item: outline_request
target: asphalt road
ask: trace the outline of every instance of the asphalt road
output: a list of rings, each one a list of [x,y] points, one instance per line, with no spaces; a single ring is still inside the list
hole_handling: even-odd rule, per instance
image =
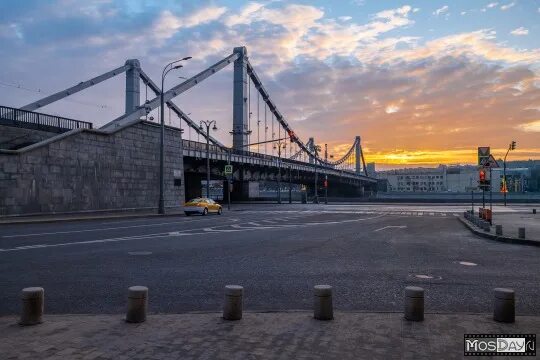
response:
[[[22,287],[41,286],[45,288],[47,313],[121,313],[125,311],[127,288],[132,285],[147,285],[150,290],[150,313],[167,313],[220,310],[222,300],[224,284],[239,284],[245,286],[245,309],[250,310],[279,310],[310,309],[312,305],[312,285],[324,283],[334,285],[334,303],[337,310],[378,311],[402,311],[404,286],[415,284],[426,288],[426,312],[491,312],[493,287],[511,287],[517,291],[517,314],[540,315],[540,248],[500,243],[474,236],[451,214],[459,208],[404,206],[389,208],[370,206],[258,205],[239,211],[225,212],[223,216],[144,218],[0,226],[0,315],[19,313],[19,294]]]

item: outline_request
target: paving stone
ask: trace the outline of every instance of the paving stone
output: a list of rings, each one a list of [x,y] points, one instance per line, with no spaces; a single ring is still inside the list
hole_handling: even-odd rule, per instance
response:
[[[492,321],[489,314],[426,314],[425,322],[413,323],[405,321],[401,313],[336,313],[336,319],[331,322],[313,321],[309,312],[257,313],[245,312],[242,321],[223,328],[220,319],[221,313],[207,313],[164,315],[149,315],[146,323],[139,325],[125,324],[120,315],[81,316],[77,315],[49,315],[43,324],[30,328],[15,326],[16,316],[0,317],[0,331],[3,335],[0,350],[1,358],[90,359],[324,359],[395,359],[463,358],[463,334],[471,333],[540,333],[540,318],[532,316],[518,316],[515,324],[502,324]]]

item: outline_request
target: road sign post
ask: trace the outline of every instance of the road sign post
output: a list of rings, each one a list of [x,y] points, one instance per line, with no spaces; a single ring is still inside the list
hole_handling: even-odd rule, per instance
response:
[[[230,164],[231,160],[231,151],[229,148],[228,157],[228,163],[225,167],[224,172],[226,176],[227,180],[227,194],[228,210],[230,210],[231,202],[231,195],[232,185],[231,180],[232,182],[233,166]]]

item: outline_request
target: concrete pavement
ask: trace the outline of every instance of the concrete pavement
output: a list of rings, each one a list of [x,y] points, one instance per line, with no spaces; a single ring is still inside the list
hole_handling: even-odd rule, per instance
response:
[[[518,237],[518,228],[523,227],[526,229],[526,238],[532,240],[540,241],[540,207],[537,207],[537,214],[532,214],[532,211],[528,213],[517,213],[495,216],[493,220],[493,225],[499,224],[503,226],[503,236],[508,236],[516,238]]]
[[[401,313],[375,313],[337,312],[333,321],[314,321],[312,312],[253,313],[248,311],[242,320],[233,322],[221,320],[219,313],[151,315],[144,324],[126,324],[120,315],[98,315],[94,316],[66,315],[48,316],[43,324],[30,327],[17,326],[15,317],[0,317],[0,331],[3,335],[0,344],[0,353],[3,359],[37,358],[42,359],[279,359],[460,359],[464,356],[464,334],[540,333],[540,318],[533,316],[521,316],[512,324],[495,323],[489,314],[427,314],[424,322],[405,322]]]

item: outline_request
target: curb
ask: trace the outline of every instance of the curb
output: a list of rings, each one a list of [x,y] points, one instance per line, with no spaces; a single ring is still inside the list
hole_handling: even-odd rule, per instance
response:
[[[0,225],[32,224],[46,223],[63,222],[87,221],[98,220],[125,219],[143,218],[162,217],[185,216],[185,214],[181,213],[177,213],[173,214],[166,214],[162,215],[158,214],[132,214],[120,215],[116,214],[95,216],[74,217],[64,218],[37,218],[33,219],[25,218],[15,218],[7,220],[0,219]]]
[[[479,236],[500,242],[523,245],[534,246],[540,247],[540,241],[533,240],[529,239],[523,239],[511,237],[494,235],[490,233],[487,233],[482,230],[478,229],[460,215],[458,217],[459,221],[473,233],[478,236]]]

